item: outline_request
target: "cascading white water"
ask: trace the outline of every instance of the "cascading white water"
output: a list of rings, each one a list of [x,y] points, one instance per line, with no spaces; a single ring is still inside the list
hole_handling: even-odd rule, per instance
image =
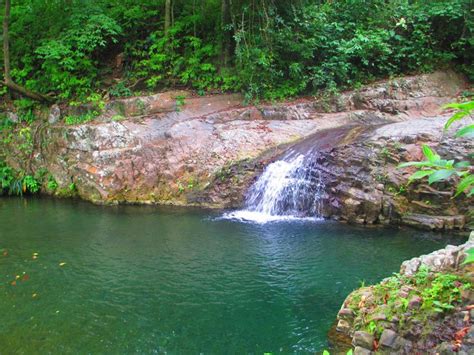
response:
[[[314,154],[302,154],[291,150],[285,157],[269,165],[251,188],[246,199],[246,209],[229,213],[224,217],[245,220],[250,220],[262,223],[275,220],[301,218],[319,218],[321,214],[321,202],[324,186],[320,172],[316,167]]]

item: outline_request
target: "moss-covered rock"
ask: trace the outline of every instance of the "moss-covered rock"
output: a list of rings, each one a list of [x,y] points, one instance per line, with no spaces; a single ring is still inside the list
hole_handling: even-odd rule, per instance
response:
[[[352,339],[352,345],[380,353],[437,353],[441,349],[471,353],[474,349],[468,337],[469,331],[473,329],[474,319],[471,311],[474,303],[474,291],[472,287],[474,279],[474,266],[462,264],[466,251],[474,246],[474,233],[469,242],[459,247],[450,247],[413,260],[407,263],[416,263],[419,267],[414,271],[402,266],[401,273],[385,279],[379,284],[354,290],[347,298],[338,314],[338,331]],[[435,259],[439,260],[435,263],[424,263]],[[458,257],[453,259],[454,248]],[[371,335],[374,342],[366,341]],[[430,269],[435,264],[437,268]]]

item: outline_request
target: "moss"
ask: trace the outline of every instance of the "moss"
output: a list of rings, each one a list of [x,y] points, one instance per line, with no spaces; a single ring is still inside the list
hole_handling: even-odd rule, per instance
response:
[[[472,280],[462,274],[436,273],[422,267],[419,272],[412,277],[405,276],[397,274],[372,287],[359,289],[353,292],[348,299],[347,307],[353,310],[356,316],[353,323],[354,331],[363,330],[379,336],[388,322],[395,322],[399,333],[403,335],[410,331],[414,325],[421,325],[423,330],[421,337],[425,337],[432,333],[434,321],[442,315],[450,313],[463,302],[461,292],[472,288]],[[420,301],[419,305],[410,306],[410,301],[416,296]],[[385,315],[386,320],[380,318],[381,314]]]

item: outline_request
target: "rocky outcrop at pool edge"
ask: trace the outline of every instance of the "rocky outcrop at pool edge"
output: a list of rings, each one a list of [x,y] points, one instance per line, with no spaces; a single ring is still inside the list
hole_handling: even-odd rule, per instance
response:
[[[336,218],[350,222],[372,224],[376,223],[406,225],[431,230],[448,230],[455,229],[462,230],[467,225],[472,207],[472,198],[468,198],[464,195],[455,197],[455,190],[453,181],[428,185],[427,180],[408,183],[408,179],[415,169],[399,169],[398,165],[403,162],[423,160],[422,145],[427,144],[447,159],[461,161],[470,160],[469,153],[473,151],[472,140],[453,138],[450,132],[445,133],[443,127],[448,117],[422,118],[401,122],[388,124],[361,134],[352,143],[335,146],[319,152],[320,167],[326,186],[323,215],[327,217]],[[452,131],[457,131],[453,126]]]
[[[389,354],[393,353],[402,354],[427,353],[432,354],[472,354],[474,350],[474,291],[471,286],[474,279],[474,265],[462,265],[467,250],[474,247],[474,231],[468,242],[460,246],[450,246],[426,255],[406,261],[402,264],[399,276],[386,279],[376,286],[363,287],[351,293],[344,302],[338,314],[337,332],[345,335],[352,344],[355,354]],[[348,344],[334,336],[330,340]]]

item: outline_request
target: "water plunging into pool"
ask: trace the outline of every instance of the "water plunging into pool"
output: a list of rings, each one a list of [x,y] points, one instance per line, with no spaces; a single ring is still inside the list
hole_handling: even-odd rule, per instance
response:
[[[292,149],[280,159],[268,165],[262,174],[253,185],[248,192],[244,209],[226,214],[225,217],[258,222],[263,223],[276,220],[289,219],[317,219],[321,217],[322,199],[324,191],[324,182],[316,162],[317,154],[311,150],[303,153]]]

